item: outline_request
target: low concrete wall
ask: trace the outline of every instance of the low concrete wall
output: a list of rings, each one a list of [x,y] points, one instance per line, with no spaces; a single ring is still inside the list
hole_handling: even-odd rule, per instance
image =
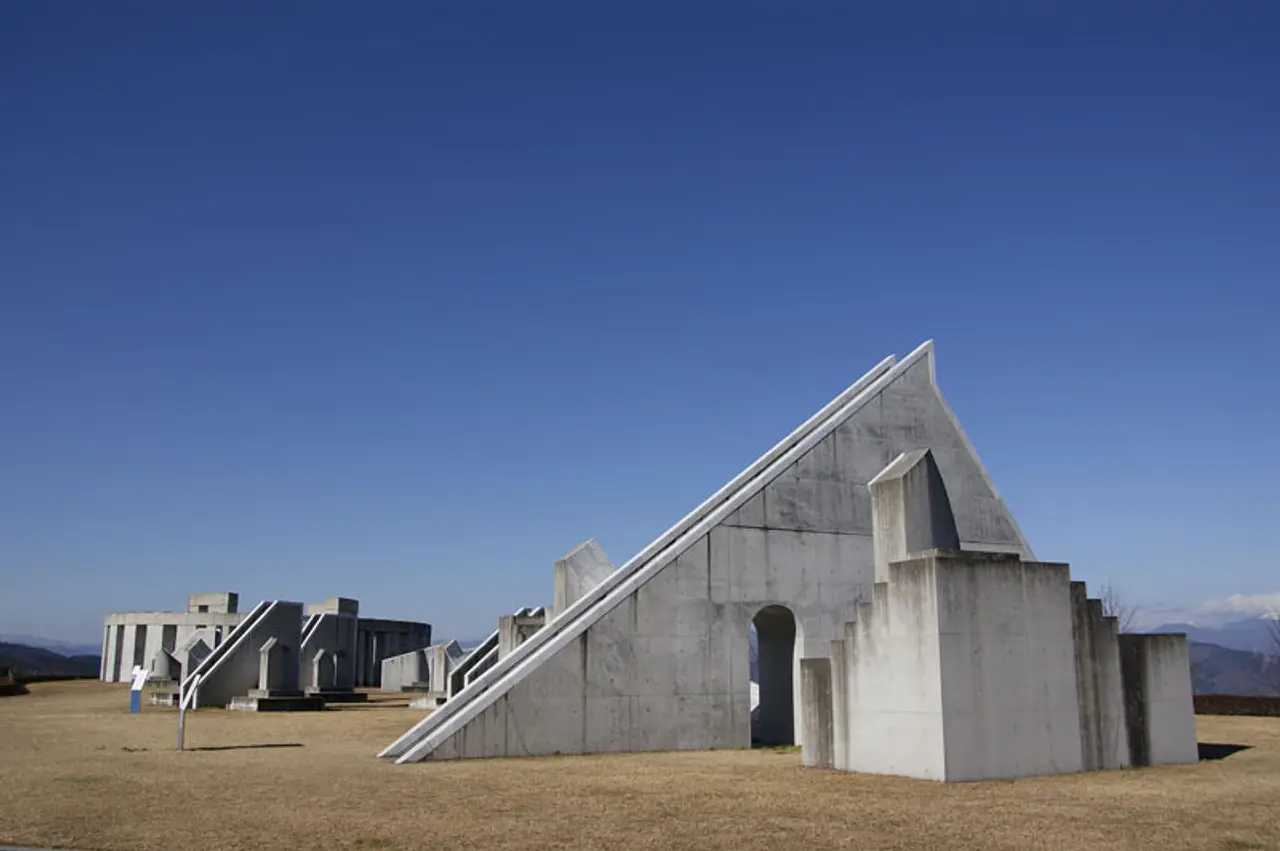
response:
[[[396,692],[413,687],[426,687],[429,683],[429,665],[427,655],[429,649],[423,648],[383,660],[380,690]]]
[[[1207,694],[1194,696],[1194,706],[1196,714],[1207,715],[1280,717],[1280,697]]]

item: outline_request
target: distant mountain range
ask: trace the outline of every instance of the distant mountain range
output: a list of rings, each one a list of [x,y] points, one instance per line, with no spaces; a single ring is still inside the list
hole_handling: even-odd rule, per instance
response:
[[[1189,650],[1192,668],[1193,690],[1198,694],[1221,694],[1263,696],[1280,695],[1280,660],[1263,654],[1192,641]]]
[[[0,643],[19,645],[47,650],[65,656],[94,655],[101,655],[101,644],[80,644],[22,634],[0,634]]]
[[[0,665],[10,666],[14,674],[25,675],[97,676],[100,670],[100,656],[96,654],[80,654],[68,656],[42,648],[7,642],[0,642]]]
[[[1264,654],[1280,652],[1280,647],[1276,647],[1272,626],[1272,622],[1260,617],[1252,617],[1215,626],[1200,625],[1189,623],[1170,623],[1140,631],[1155,633],[1186,633],[1190,642],[1216,645],[1223,648]]]

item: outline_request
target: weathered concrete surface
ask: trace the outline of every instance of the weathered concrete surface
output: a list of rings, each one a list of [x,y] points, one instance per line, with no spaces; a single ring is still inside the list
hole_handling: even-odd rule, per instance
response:
[[[804,738],[802,744],[802,763],[807,767],[834,768],[833,744],[832,689],[832,659],[816,658],[800,660],[802,704],[805,713]]]
[[[332,598],[324,610],[313,607],[303,629],[301,658],[304,662],[299,680],[303,689],[317,689],[334,692],[354,689],[356,685],[356,661],[359,632],[358,605],[357,601]],[[323,679],[316,682],[317,667],[315,663],[317,654],[322,652],[326,658],[319,670]]]
[[[553,619],[557,613],[563,611],[613,573],[614,567],[596,540],[591,539],[579,545],[556,561],[554,568],[554,581],[553,602],[547,613],[547,620]]]
[[[538,607],[500,617],[498,632],[498,660],[509,654],[545,625],[547,618],[546,608]]]
[[[889,581],[889,563],[907,559],[909,554],[932,550],[958,550],[962,547],[946,488],[932,452],[925,448],[902,453],[868,483],[871,501],[876,582]]]
[[[795,672],[802,657],[824,657],[870,592],[874,574],[871,498],[866,484],[899,454],[928,446],[951,495],[962,547],[1015,552],[1031,557],[1030,550],[935,384],[932,347],[927,343],[899,364],[883,362],[694,511],[565,610],[530,639],[381,753],[399,760],[611,751],[745,747],[751,742],[748,630],[755,615],[767,606],[785,607],[796,623],[790,703],[797,727]],[[770,683],[761,683],[761,715],[779,711]]]
[[[431,676],[428,658],[431,649],[424,648],[382,660],[381,687],[383,691],[401,691],[411,689],[426,689],[430,687]]]
[[[1181,634],[1121,634],[1118,639],[1123,680],[1126,720],[1131,763],[1135,766],[1194,763],[1198,761],[1190,667],[1186,636]]]
[[[431,645],[431,627],[428,623],[367,618],[361,617],[359,621],[355,663],[356,685],[378,687],[381,683],[382,661],[387,658]]]
[[[1072,581],[1070,589],[1073,615],[1073,635],[1081,733],[1082,762],[1085,771],[1126,768],[1130,765],[1128,737],[1125,723],[1117,622],[1116,618],[1104,616],[1100,600],[1088,600],[1085,583]]]
[[[1014,555],[933,551],[889,566],[890,581],[876,584],[872,602],[862,604],[852,635],[845,643],[848,721],[845,726],[848,750],[842,761],[850,770],[938,780],[998,779],[1081,770],[1081,747],[1067,566],[1021,561]]]
[[[273,669],[278,679],[273,680],[281,690],[298,691],[299,661],[303,604],[294,602],[272,601],[258,604],[246,617],[194,670],[185,674],[184,680],[190,688],[193,676],[200,675],[196,700],[203,706],[228,706],[234,697],[242,696],[259,687],[261,656],[264,646],[274,639],[278,661]]]

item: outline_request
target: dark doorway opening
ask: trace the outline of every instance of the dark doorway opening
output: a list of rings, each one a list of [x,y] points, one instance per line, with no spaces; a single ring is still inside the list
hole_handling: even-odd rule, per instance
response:
[[[759,702],[751,714],[752,745],[758,748],[795,745],[794,700],[794,678],[796,627],[794,616],[786,607],[771,604],[758,612],[752,622],[755,640],[756,669]]]

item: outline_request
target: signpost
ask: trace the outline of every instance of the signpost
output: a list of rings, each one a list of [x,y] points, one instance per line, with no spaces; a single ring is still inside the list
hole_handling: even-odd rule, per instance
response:
[[[138,713],[141,711],[141,693],[150,674],[149,669],[139,666],[135,666],[132,671],[131,700],[131,704],[130,713]]]
[[[190,703],[194,709],[198,693],[198,687],[200,680],[200,674],[193,674],[190,679],[190,688],[185,678],[180,681],[178,739],[177,746],[179,751],[183,751],[184,745],[185,721],[185,712]]]

